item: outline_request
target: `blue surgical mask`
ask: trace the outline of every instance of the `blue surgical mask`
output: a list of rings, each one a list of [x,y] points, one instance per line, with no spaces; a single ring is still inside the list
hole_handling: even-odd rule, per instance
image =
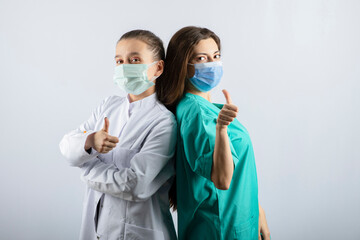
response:
[[[147,73],[149,68],[153,65],[159,61],[156,61],[150,64],[122,64],[115,67],[114,77],[113,78],[116,85],[126,92],[134,95],[138,95],[142,93],[148,89],[152,86],[156,84],[153,81],[158,77],[154,76],[150,81],[148,78]]]
[[[210,62],[195,64],[190,64],[188,65],[193,65],[195,69],[195,73],[193,77],[189,79],[192,84],[200,91],[203,92],[207,92],[209,91],[218,85],[220,81],[223,74],[222,62],[220,61],[213,61],[215,62]]]

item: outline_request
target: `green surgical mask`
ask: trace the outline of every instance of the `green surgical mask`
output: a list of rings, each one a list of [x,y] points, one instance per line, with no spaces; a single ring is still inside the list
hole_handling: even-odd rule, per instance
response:
[[[138,95],[142,93],[148,89],[152,86],[156,84],[153,81],[158,77],[154,76],[151,80],[148,79],[147,74],[149,68],[153,65],[159,61],[156,61],[150,64],[122,64],[115,67],[114,78],[113,76],[114,82],[118,87],[126,92],[134,95]]]

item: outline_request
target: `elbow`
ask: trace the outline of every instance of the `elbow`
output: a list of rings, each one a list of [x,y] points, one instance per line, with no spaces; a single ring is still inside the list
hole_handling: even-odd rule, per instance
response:
[[[148,181],[144,179],[140,176],[135,171],[130,168],[126,173],[126,179],[120,178],[115,177],[115,181],[114,188],[111,188],[112,185],[105,186],[111,191],[103,191],[104,193],[108,193],[118,198],[124,199],[128,201],[137,202],[144,202],[148,200],[154,193],[151,189],[153,188]],[[120,172],[118,172],[114,175],[119,176]]]
[[[230,188],[230,184],[226,183],[217,183],[219,184],[215,184],[215,187],[220,190],[228,190]]]
[[[68,162],[70,166],[76,166],[76,161],[74,161],[71,159],[70,152],[70,145],[66,138],[66,136],[65,135],[59,144],[59,148],[61,153],[65,158]]]
[[[132,195],[132,199],[130,200],[137,202],[142,202],[146,201],[151,197],[153,193],[147,191],[146,189],[149,189],[146,187],[148,186],[144,185],[145,187],[141,189],[140,190],[137,186],[135,189],[134,188],[131,194]]]
[[[68,165],[70,165],[72,167],[78,167],[82,164],[81,163],[80,159],[74,158],[73,158],[70,153],[69,148],[68,146],[64,144],[60,144],[60,151],[63,156],[67,161]]]
[[[144,202],[151,198],[151,196],[145,196],[141,194],[133,194],[131,199],[130,200],[130,201],[139,202]]]
[[[228,190],[230,187],[232,179],[233,173],[233,171],[223,172],[219,172],[212,171],[211,176],[211,180],[214,184],[217,189],[224,190]]]
[[[86,159],[82,156],[84,155],[82,151],[77,149],[71,148],[69,141],[66,138],[66,136],[64,136],[59,145],[60,152],[67,161],[68,165],[72,167],[79,167],[84,164],[85,160]]]
[[[216,188],[222,190],[228,190],[230,187],[231,182],[231,178],[215,178],[217,179],[212,179],[213,182]]]
[[[69,166],[74,167],[79,167],[84,164],[84,160],[81,158],[75,158],[66,152],[62,152],[62,154],[66,160]]]

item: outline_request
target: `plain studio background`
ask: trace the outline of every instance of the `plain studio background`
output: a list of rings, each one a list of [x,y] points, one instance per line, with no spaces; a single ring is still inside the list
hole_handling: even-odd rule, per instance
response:
[[[1,116],[0,135],[1,157],[0,186],[2,190],[0,204],[0,239],[78,239],[84,191],[84,184],[79,177],[79,170],[68,166],[59,151],[58,144],[63,135],[76,127],[90,116],[91,112],[105,97],[115,94],[124,95],[113,83],[114,53],[116,41],[124,32],[135,29],[149,29],[161,37],[166,45],[172,35],[180,28],[189,25],[208,27],[220,36],[223,46],[222,53],[225,74],[220,85],[213,93],[214,102],[225,102],[221,89],[227,89],[240,110],[238,118],[249,130],[254,146],[258,172],[260,202],[265,210],[273,239],[359,239],[360,191],[360,154],[359,150],[360,120],[360,43],[360,2],[347,0],[211,1],[31,1],[0,1],[0,98]]]

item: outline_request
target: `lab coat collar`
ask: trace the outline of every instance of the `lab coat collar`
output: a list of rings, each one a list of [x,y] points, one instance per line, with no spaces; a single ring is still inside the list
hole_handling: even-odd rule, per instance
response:
[[[127,95],[127,99],[129,108],[129,116],[133,113],[139,110],[140,109],[145,110],[143,109],[151,108],[155,103],[157,99],[156,97],[156,93],[154,93],[140,100],[132,102],[130,102],[129,97],[129,95]]]

